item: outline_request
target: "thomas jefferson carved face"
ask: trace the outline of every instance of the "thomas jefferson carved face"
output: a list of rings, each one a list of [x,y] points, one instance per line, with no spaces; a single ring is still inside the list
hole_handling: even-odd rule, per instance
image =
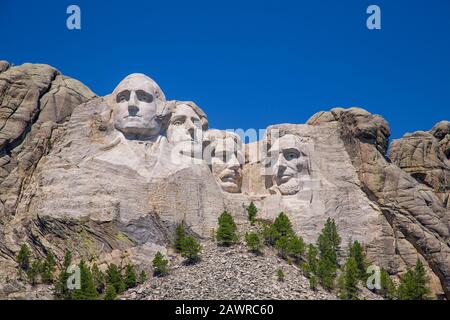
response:
[[[212,173],[223,190],[230,193],[238,193],[241,191],[242,179],[242,166],[243,158],[239,136],[233,134],[217,131],[215,135],[213,132],[212,142],[211,167]]]
[[[205,130],[207,130],[208,125],[206,116],[200,108],[192,102],[177,102],[172,110],[167,130],[167,135],[168,141],[176,145],[174,150],[177,154],[181,154],[188,157],[202,159],[202,150],[203,134]]]
[[[167,136],[169,141],[171,142],[192,141],[190,142],[201,141],[201,137],[203,128],[203,124],[200,115],[188,104],[184,103],[177,105],[172,113],[167,131]]]
[[[114,127],[123,133],[127,138],[134,139],[148,139],[156,136],[160,133],[161,127],[161,111],[162,104],[165,100],[164,95],[158,85],[150,78],[142,74],[131,74],[121,81],[112,94],[113,104]]]
[[[276,140],[269,150],[269,156],[272,160],[272,180],[274,185],[277,186],[282,195],[291,195],[296,193],[300,190],[301,186],[300,176],[303,171],[307,170],[308,166],[308,160],[301,148],[301,143],[298,137],[291,134],[287,134]]]

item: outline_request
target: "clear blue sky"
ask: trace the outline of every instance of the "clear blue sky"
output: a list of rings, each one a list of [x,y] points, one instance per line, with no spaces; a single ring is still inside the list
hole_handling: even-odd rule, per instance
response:
[[[224,129],[241,128],[262,128],[275,123],[303,123],[317,111],[340,107],[359,106],[384,116],[390,123],[393,139],[407,132],[430,129],[437,121],[450,119],[450,0],[411,1],[401,0],[366,0],[251,1],[237,0],[179,1],[164,0],[152,1],[94,1],[90,0],[56,1],[28,1],[0,0],[0,58],[18,64],[29,62],[50,64],[65,74],[80,80],[100,96],[109,93],[123,77],[132,72],[142,72],[156,79],[170,99],[193,100],[206,111],[211,127]],[[66,7],[71,4],[79,4],[82,14],[82,30],[70,32],[66,27]],[[382,31],[371,31],[366,28],[366,7],[371,4],[380,5],[382,12]]]

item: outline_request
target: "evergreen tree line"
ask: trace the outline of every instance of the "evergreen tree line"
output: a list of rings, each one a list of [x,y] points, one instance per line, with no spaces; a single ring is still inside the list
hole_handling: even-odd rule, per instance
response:
[[[252,201],[247,208],[248,219],[252,225],[259,221],[261,228],[257,231],[245,233],[245,242],[250,252],[260,254],[264,245],[274,248],[282,258],[299,266],[309,280],[311,289],[315,290],[318,284],[330,291],[337,289],[341,299],[359,300],[360,286],[365,284],[369,275],[366,271],[369,264],[366,259],[363,247],[357,240],[349,243],[345,261],[342,266],[338,263],[341,256],[341,239],[335,222],[332,218],[327,219],[315,244],[305,244],[302,238],[293,231],[292,224],[288,216],[282,211],[272,223],[256,220],[257,209]],[[81,277],[81,288],[73,290],[67,289],[67,281],[71,275],[67,271],[72,262],[71,252],[65,254],[62,270],[55,281],[56,260],[53,253],[49,250],[44,260],[36,259],[32,262],[29,247],[23,244],[17,256],[19,267],[19,275],[23,280],[24,274],[32,285],[39,283],[55,284],[56,295],[62,299],[115,299],[117,295],[146,281],[148,275],[142,270],[138,281],[133,267],[130,263],[122,269],[111,263],[104,274],[95,264],[91,268],[82,260],[78,265]],[[418,259],[416,265],[402,276],[398,285],[392,280],[386,270],[381,269],[380,288],[377,292],[387,299],[412,300],[427,299],[429,292],[425,268]],[[183,223],[176,227],[174,248],[185,258],[185,264],[192,264],[199,261],[202,247],[194,237],[187,234]],[[231,214],[224,210],[218,220],[218,228],[214,235],[218,245],[231,246],[239,241],[236,224]],[[168,261],[161,252],[157,252],[152,262],[155,276],[165,277],[170,271]],[[279,281],[284,281],[284,271],[280,267],[276,272]]]
[[[72,254],[70,251],[66,252],[63,260],[61,271],[57,277],[55,277],[56,269],[56,262],[55,255],[48,250],[45,260],[37,259],[32,259],[30,250],[26,244],[24,244],[17,255],[18,269],[19,277],[23,280],[27,280],[32,286],[41,283],[54,285],[55,295],[58,299],[71,300],[94,300],[98,299],[113,300],[117,298],[117,295],[122,293],[126,290],[135,287],[140,283],[146,282],[147,276],[144,270],[141,272],[138,279],[133,265],[127,264],[123,269],[114,264],[109,264],[107,270],[103,273],[95,263],[90,268],[83,259],[75,266],[69,270],[72,265]],[[79,271],[79,288],[76,287],[76,283],[75,276],[77,267]],[[68,281],[74,285],[74,289],[69,289],[68,285]]]
[[[370,274],[367,273],[368,263],[362,245],[357,241],[349,242],[345,261],[342,266],[338,263],[341,256],[341,239],[334,219],[327,219],[315,245],[311,244],[306,245],[301,236],[295,234],[288,216],[281,212],[273,223],[263,223],[262,229],[257,232],[250,232],[245,234],[245,243],[250,251],[259,254],[264,244],[275,248],[280,256],[290,262],[294,261],[309,279],[311,289],[315,290],[318,284],[330,291],[337,289],[340,298],[351,300],[359,299],[361,285],[364,286]],[[401,277],[398,285],[393,281],[386,270],[381,269],[380,280],[380,289],[375,291],[387,299],[410,300],[420,300],[427,299],[430,291],[427,286],[427,278],[425,269],[422,263],[418,258],[415,266],[409,270]],[[257,209],[252,201],[247,209],[248,219],[253,226],[256,222]],[[285,278],[282,269],[277,269],[277,276],[280,281]],[[235,223],[229,220],[228,225],[232,225]],[[228,227],[229,232],[235,229]],[[234,238],[229,234],[227,238]]]

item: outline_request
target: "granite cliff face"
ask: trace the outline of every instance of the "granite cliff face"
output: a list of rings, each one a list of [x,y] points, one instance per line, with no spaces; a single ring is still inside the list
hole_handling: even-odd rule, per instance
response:
[[[371,261],[387,269],[393,277],[399,276],[421,258],[427,269],[433,293],[450,297],[449,168],[450,124],[444,120],[428,132],[418,132],[393,142],[388,152],[389,127],[384,119],[359,108],[338,108],[316,114],[305,124],[281,124],[268,127],[261,140],[244,146],[238,135],[218,130],[208,130],[207,115],[194,102],[168,101],[160,87],[151,79],[143,75],[131,75],[122,81],[110,96],[98,97],[78,81],[65,77],[49,66],[25,64],[16,68],[0,61],[0,271],[0,283],[15,274],[16,263],[14,258],[22,243],[28,243],[38,255],[44,256],[49,248],[62,260],[65,249],[71,249],[76,256],[103,265],[109,262],[131,261],[141,269],[149,270],[154,253],[160,251],[169,253],[176,225],[184,221],[190,233],[206,241],[216,226],[218,217],[223,210],[230,211],[241,226],[246,221],[245,206],[253,201],[259,209],[259,218],[274,219],[282,210],[289,215],[297,232],[308,242],[314,243],[327,217],[335,218],[345,246],[350,239],[362,241]]]

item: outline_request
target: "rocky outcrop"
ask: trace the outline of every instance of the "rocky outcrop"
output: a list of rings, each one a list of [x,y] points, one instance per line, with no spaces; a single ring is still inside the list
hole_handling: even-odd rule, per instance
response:
[[[442,121],[437,124],[429,131],[419,131],[411,134],[407,134],[400,139],[392,141],[389,151],[389,157],[392,162],[409,174],[419,182],[430,187],[433,191],[441,200],[444,205],[448,208],[449,204],[450,184],[450,121]]]
[[[386,251],[393,251],[397,253],[408,268],[418,256],[425,260],[433,271],[439,278],[448,297],[450,290],[450,264],[449,211],[435,194],[432,189],[420,183],[397,166],[389,162],[385,154],[389,135],[389,129],[384,119],[357,108],[349,109],[333,109],[329,112],[316,115],[307,122],[317,126],[323,123],[338,122],[340,126],[340,134],[360,180],[362,189],[380,208],[394,235],[393,239],[386,237]],[[402,267],[391,262],[389,268],[391,273],[401,271]]]
[[[76,80],[63,76],[55,69],[46,65],[25,64],[17,67],[10,67],[4,62],[0,76],[0,211],[0,216],[7,214],[13,214],[23,179],[28,176],[29,172],[57,137],[57,132],[52,136],[52,132],[71,115],[74,108],[81,103],[87,101],[95,96],[89,89]]]
[[[0,225],[4,231],[0,233],[0,259],[6,259],[6,264],[14,256],[15,244],[11,247],[6,243],[15,243],[14,238],[9,242],[5,237],[7,229],[21,226],[13,224],[12,220],[16,213],[17,205],[23,195],[22,191],[29,183],[32,178],[35,167],[43,156],[48,153],[64,131],[64,123],[70,116],[74,108],[81,103],[87,101],[95,96],[90,90],[78,81],[62,75],[55,69],[47,65],[25,64],[21,66],[11,66],[3,60],[0,64]]]

